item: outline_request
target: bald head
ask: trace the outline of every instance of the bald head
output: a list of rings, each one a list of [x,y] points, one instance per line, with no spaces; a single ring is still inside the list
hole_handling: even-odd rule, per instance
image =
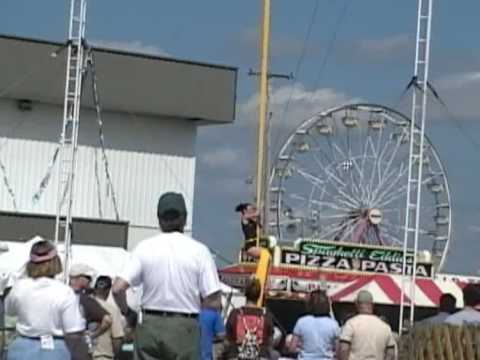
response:
[[[355,302],[357,310],[359,314],[372,314],[373,312],[374,305],[373,298],[372,294],[369,291],[363,290],[357,294],[356,302]]]

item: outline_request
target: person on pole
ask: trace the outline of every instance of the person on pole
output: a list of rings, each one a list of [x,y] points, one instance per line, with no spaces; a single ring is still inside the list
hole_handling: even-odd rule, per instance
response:
[[[129,308],[126,299],[126,290],[130,287],[142,286],[141,313],[138,317],[138,323],[135,333],[135,358],[140,360],[169,359],[198,360],[200,352],[200,338],[198,317],[202,306],[217,302],[221,293],[221,287],[213,257],[207,247],[184,233],[187,216],[186,206],[183,196],[178,193],[169,192],[162,195],[158,202],[157,214],[161,231],[158,235],[144,240],[133,250],[132,259],[120,276],[116,278],[112,290],[116,302],[131,324],[135,322],[135,312]]]
[[[260,218],[258,210],[254,204],[248,203],[240,203],[235,209],[235,211],[240,213],[241,226],[246,242],[256,240],[258,227],[261,227],[260,222]]]
[[[241,203],[235,207],[235,211],[240,213],[240,218],[242,230],[244,237],[244,251],[250,256],[257,258],[259,257],[261,247],[267,248],[272,247],[275,241],[270,237],[261,237],[259,243],[260,247],[257,246],[257,237],[259,236],[258,231],[262,229],[261,219],[257,207],[251,203]]]

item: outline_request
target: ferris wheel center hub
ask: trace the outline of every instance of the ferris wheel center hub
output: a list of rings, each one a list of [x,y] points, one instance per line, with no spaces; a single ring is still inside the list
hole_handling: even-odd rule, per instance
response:
[[[380,224],[382,220],[382,215],[381,210],[373,208],[375,209],[370,209],[368,213],[368,218],[371,224],[376,225]]]

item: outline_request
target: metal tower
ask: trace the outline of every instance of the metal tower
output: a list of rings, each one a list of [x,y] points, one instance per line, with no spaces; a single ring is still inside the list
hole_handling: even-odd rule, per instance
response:
[[[414,89],[412,103],[410,131],[409,166],[408,177],[406,211],[403,248],[404,256],[403,261],[401,301],[400,308],[400,330],[402,330],[405,292],[407,273],[406,275],[407,260],[411,261],[412,271],[410,286],[410,322],[414,321],[416,267],[419,236],[421,203],[421,193],[423,162],[425,124],[427,115],[428,84],[430,52],[431,26],[433,4],[433,0],[418,0],[418,11],[414,74],[412,81]],[[413,255],[407,254],[409,247],[413,248]]]
[[[69,30],[67,48],[67,59],[63,122],[60,144],[60,160],[57,165],[57,202],[55,232],[55,244],[63,241],[65,253],[64,274],[67,282],[71,258],[72,222],[72,206],[74,198],[74,180],[78,142],[79,119],[83,78],[85,71],[85,46],[84,42],[86,19],[86,0],[71,0]]]

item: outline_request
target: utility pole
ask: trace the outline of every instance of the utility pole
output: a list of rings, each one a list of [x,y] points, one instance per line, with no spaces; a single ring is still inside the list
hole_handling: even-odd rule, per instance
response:
[[[265,147],[263,156],[264,160],[264,173],[262,181],[263,193],[261,200],[263,207],[257,207],[260,213],[260,217],[262,220],[264,229],[268,229],[269,219],[269,203],[270,203],[268,187],[269,183],[269,179],[271,172],[271,132],[271,121],[274,114],[269,109],[269,103],[271,91],[271,80],[274,79],[291,80],[294,78],[292,73],[289,74],[275,73],[268,72],[267,75],[267,91],[266,114],[265,125]],[[253,76],[257,77],[261,75],[261,73],[250,69],[247,76]]]
[[[264,207],[264,196],[265,160],[267,109],[268,97],[268,72],[269,50],[271,11],[271,0],[263,0],[262,15],[262,23],[260,35],[260,62],[259,85],[258,110],[257,148],[256,185],[256,205],[258,210],[262,215]],[[257,233],[256,246],[259,247],[262,228],[261,229],[260,222],[257,226]]]

